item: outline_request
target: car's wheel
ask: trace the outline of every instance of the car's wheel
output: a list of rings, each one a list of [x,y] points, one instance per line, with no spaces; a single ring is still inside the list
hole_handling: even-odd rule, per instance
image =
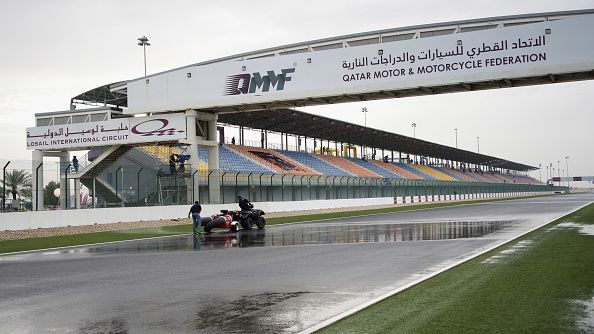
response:
[[[230,231],[235,233],[236,231],[237,233],[240,224],[233,224],[230,229]]]
[[[253,227],[253,219],[250,217],[249,217],[245,219],[245,225],[243,227],[247,230],[251,230]]]
[[[265,218],[261,217],[260,216],[256,224],[258,228],[259,229],[261,230],[265,228],[265,223],[266,225]]]

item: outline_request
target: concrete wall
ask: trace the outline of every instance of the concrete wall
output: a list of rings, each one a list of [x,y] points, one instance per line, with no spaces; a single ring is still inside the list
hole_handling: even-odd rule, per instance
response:
[[[190,205],[170,206],[129,207],[123,208],[105,208],[87,209],[5,213],[0,215],[0,230],[15,230],[84,225],[103,224],[133,221],[186,218],[189,210]],[[255,207],[268,212],[277,212],[301,210],[308,210],[362,206],[393,204],[395,200],[391,197],[378,198],[298,201],[272,202],[254,202]],[[221,209],[238,209],[237,204],[205,204],[203,208],[203,216],[219,213]]]
[[[139,207],[87,209],[5,213],[0,215],[0,230],[15,230],[71,226],[102,224],[133,221],[186,218],[189,210],[189,205],[176,206],[157,206]],[[410,196],[394,198],[392,197],[345,199],[271,202],[254,202],[255,207],[268,212],[279,212],[301,210],[308,210],[349,207],[409,203],[423,201],[434,201],[429,197]],[[237,204],[205,204],[203,208],[203,216],[217,213],[222,209],[229,209],[238,208]],[[537,193],[506,193],[504,194],[476,194],[468,195],[467,198],[507,197],[535,195]],[[450,200],[449,196],[440,195],[439,200],[444,201]]]

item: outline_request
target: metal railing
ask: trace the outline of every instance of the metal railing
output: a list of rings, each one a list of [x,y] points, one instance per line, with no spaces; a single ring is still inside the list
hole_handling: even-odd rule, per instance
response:
[[[172,173],[169,164],[160,164],[153,166],[127,157],[114,163],[97,175],[88,176],[103,181],[90,184],[87,178],[88,187],[82,186],[80,203],[82,208],[121,206],[146,206],[187,204],[199,199],[202,203],[235,203],[238,194],[255,202],[268,201],[290,201],[365,198],[382,197],[407,197],[422,196],[426,198],[438,199],[447,196],[478,194],[492,194],[567,191],[567,187],[545,185],[510,183],[494,183],[357,177],[349,176],[279,174],[265,173],[250,173],[231,171],[212,171],[190,173],[191,167],[185,163],[185,171]],[[59,181],[63,178],[67,179],[65,190],[68,194],[64,206],[69,209],[74,208],[75,199],[74,184],[70,170],[66,173],[66,165],[46,163],[33,165],[31,161],[19,165],[5,164],[5,174],[9,172],[8,167],[27,171],[31,176],[31,180],[41,181],[41,172],[46,185],[49,180]],[[53,194],[47,194],[43,200],[37,196],[39,190],[29,198],[19,192],[20,204],[17,210],[30,210],[35,202],[35,207],[55,209],[59,207]],[[3,197],[2,210],[13,204]],[[209,198],[216,193],[219,198]]]

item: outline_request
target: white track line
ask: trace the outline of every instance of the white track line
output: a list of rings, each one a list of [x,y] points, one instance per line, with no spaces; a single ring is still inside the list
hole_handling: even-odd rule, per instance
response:
[[[525,235],[569,214],[579,210],[593,203],[592,201],[582,206],[567,212],[556,218],[546,223],[544,223],[506,241],[500,241],[488,248],[473,254],[468,255],[464,255],[464,259],[455,262],[405,285],[388,292],[380,296],[370,300],[355,307],[330,318],[316,325],[310,327],[298,333],[299,334],[310,334],[322,329],[340,320],[349,316],[370,306],[385,299],[403,291],[422,282],[461,264],[486,253],[501,246],[511,242]]]

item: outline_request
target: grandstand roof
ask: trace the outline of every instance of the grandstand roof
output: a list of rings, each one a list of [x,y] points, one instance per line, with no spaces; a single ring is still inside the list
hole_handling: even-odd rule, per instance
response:
[[[95,105],[107,105],[121,107],[127,107],[127,96],[126,91],[121,89],[122,85],[124,86],[128,81],[121,81],[98,87],[78,95],[71,99],[71,103]]]
[[[280,109],[273,112],[263,110],[248,112],[219,114],[219,122],[231,125],[242,126],[254,129],[262,129],[275,132],[291,134],[358,145],[418,155],[483,165],[512,170],[522,171],[535,170],[536,167],[518,163],[499,158],[472,152],[384,131],[312,114],[290,109]]]

